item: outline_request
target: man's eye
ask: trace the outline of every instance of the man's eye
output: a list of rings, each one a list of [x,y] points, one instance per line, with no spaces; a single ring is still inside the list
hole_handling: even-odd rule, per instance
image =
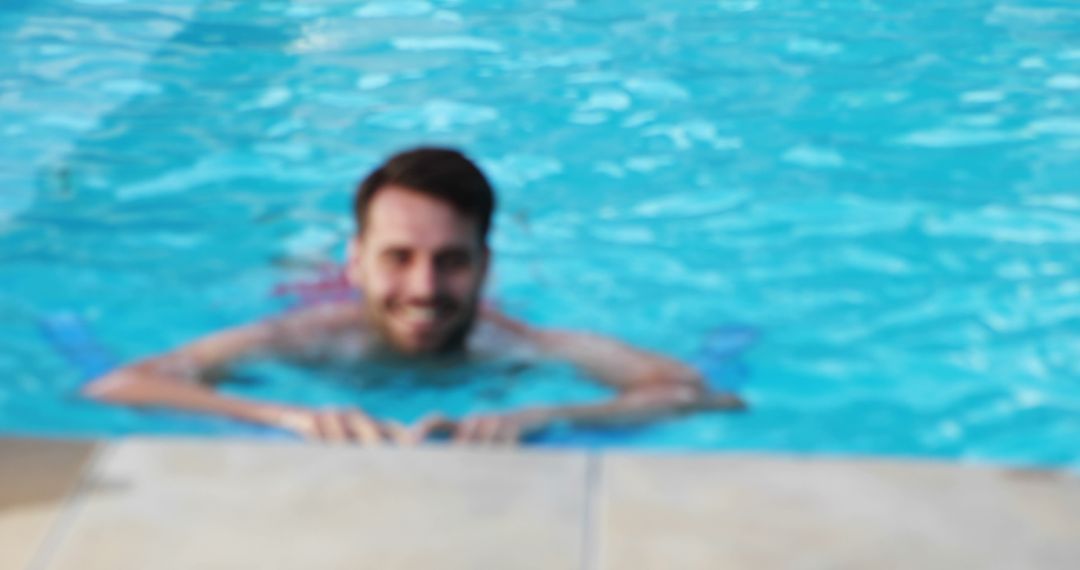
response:
[[[409,252],[402,250],[392,250],[384,253],[383,258],[387,264],[394,266],[403,266],[407,264],[409,260]]]
[[[463,269],[469,266],[471,261],[470,256],[462,252],[452,252],[441,255],[438,260],[439,265],[445,270],[454,270]]]

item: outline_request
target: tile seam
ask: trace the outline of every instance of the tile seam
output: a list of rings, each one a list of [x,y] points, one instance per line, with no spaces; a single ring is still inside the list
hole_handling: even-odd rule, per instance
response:
[[[83,504],[83,499],[89,486],[92,473],[96,471],[98,465],[114,445],[106,442],[97,442],[90,455],[81,467],[75,481],[70,487],[57,516],[37,548],[35,554],[25,570],[44,570],[49,567],[55,552],[68,536],[75,519]]]
[[[602,467],[601,454],[590,450],[586,456],[585,499],[583,518],[583,526],[581,566],[582,570],[595,570],[599,568],[598,561],[599,551],[596,536],[596,531],[600,490],[601,472]]]

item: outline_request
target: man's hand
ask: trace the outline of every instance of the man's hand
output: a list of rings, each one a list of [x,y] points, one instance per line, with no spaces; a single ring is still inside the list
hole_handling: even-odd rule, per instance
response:
[[[297,434],[311,441],[367,445],[391,444],[404,447],[418,446],[437,434],[449,434],[455,444],[484,445],[515,445],[524,436],[551,421],[547,410],[536,408],[501,414],[471,416],[455,422],[441,414],[430,414],[410,426],[394,421],[378,422],[358,409],[330,409],[316,410],[300,408],[280,408],[275,411],[270,424]]]
[[[275,416],[269,423],[297,434],[309,440],[331,443],[358,443],[362,445],[377,445],[393,440],[393,435],[388,427],[380,424],[359,409],[354,408],[317,410],[298,408],[278,409]]]
[[[399,446],[409,447],[422,444],[431,437],[438,434],[450,435],[454,444],[489,445],[515,445],[523,437],[547,424],[552,418],[548,410],[540,408],[536,408],[501,414],[471,416],[456,421],[437,413],[429,415],[409,426],[393,421],[385,423],[385,431],[390,441]]]
[[[550,410],[542,408],[533,408],[502,414],[483,415],[466,417],[458,422],[453,433],[454,444],[505,445],[509,446],[517,444],[521,438],[543,427],[553,419]]]
[[[416,446],[423,443],[431,436],[439,433],[446,434],[451,434],[457,429],[458,423],[438,413],[431,413],[409,427],[395,421],[388,422],[387,426],[390,436],[395,444],[406,447]]]

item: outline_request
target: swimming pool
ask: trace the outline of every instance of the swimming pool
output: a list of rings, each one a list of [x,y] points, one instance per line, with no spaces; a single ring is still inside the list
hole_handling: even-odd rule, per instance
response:
[[[542,324],[594,330],[688,359],[711,328],[727,323],[751,323],[764,333],[745,359],[751,414],[694,416],[636,433],[630,444],[658,448],[896,455],[1043,465],[1080,464],[1080,17],[1073,2],[976,0],[917,6],[899,0],[843,2],[728,0],[663,2],[231,2],[7,1],[0,13],[0,200],[0,431],[62,436],[94,436],[129,433],[244,434],[251,430],[222,420],[103,407],[73,397],[80,375],[44,342],[36,327],[43,316],[68,310],[88,321],[101,341],[125,359],[162,350],[205,332],[282,310],[269,292],[281,281],[307,277],[314,263],[341,258],[351,187],[391,151],[423,142],[459,146],[481,161],[500,191],[491,292],[510,312]],[[314,403],[353,401],[378,414],[408,419],[435,405],[455,414],[540,401],[586,400],[602,394],[564,370],[534,370],[499,384],[480,372],[424,390],[400,378],[368,390],[275,367],[227,388],[244,394]]]

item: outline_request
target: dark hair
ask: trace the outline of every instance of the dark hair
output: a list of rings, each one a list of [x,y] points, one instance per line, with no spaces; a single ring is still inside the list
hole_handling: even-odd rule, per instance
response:
[[[391,185],[402,186],[447,202],[460,213],[474,217],[478,223],[480,241],[485,244],[495,204],[494,191],[485,176],[475,164],[460,152],[452,149],[432,147],[421,147],[401,152],[393,156],[367,176],[358,186],[354,200],[354,214],[358,230],[362,231],[367,212],[374,196],[380,189]]]

